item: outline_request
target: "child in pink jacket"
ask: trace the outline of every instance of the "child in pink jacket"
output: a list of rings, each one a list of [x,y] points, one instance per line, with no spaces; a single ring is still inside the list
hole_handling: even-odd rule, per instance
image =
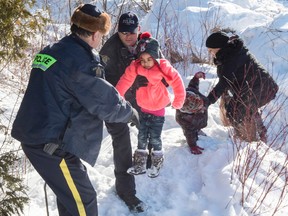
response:
[[[168,60],[164,59],[160,59],[161,53],[159,44],[157,40],[151,37],[149,32],[142,33],[139,41],[137,47],[138,58],[129,65],[120,79],[116,87],[120,94],[123,96],[133,83],[138,74],[147,78],[148,82],[147,86],[141,87],[136,91],[136,100],[138,105],[141,109],[141,114],[139,131],[138,136],[138,147],[134,154],[134,166],[130,168],[127,172],[134,175],[146,173],[147,147],[149,143],[153,148],[151,157],[152,161],[151,167],[148,174],[149,177],[157,177],[164,160],[162,148],[161,134],[164,122],[165,108],[171,104],[173,108],[180,109],[184,102],[186,94],[183,81],[177,70],[172,67]],[[172,88],[174,93],[174,98],[172,102],[168,90],[162,81],[163,77]]]

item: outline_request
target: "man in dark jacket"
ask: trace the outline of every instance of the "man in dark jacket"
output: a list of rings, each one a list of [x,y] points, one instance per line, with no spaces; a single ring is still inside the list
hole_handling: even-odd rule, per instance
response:
[[[98,214],[96,193],[90,181],[85,166],[80,162],[81,158],[92,166],[95,164],[100,148],[103,129],[103,121],[110,122],[121,122],[126,123],[132,120],[137,124],[136,111],[122,99],[113,86],[103,79],[104,72],[100,57],[94,49],[100,44],[102,36],[109,32],[111,23],[109,15],[90,4],[78,6],[71,17],[72,24],[71,29],[72,34],[63,38],[58,42],[44,48],[41,52],[37,54],[33,62],[29,83],[12,128],[12,136],[20,141],[24,152],[37,171],[56,195],[59,214],[60,216],[77,215],[86,216],[90,215],[97,216]]]
[[[228,119],[235,130],[235,135],[240,138],[247,141],[254,141],[259,140],[266,141],[267,137],[266,131],[267,132],[258,109],[274,99],[278,90],[278,86],[274,80],[243,44],[243,40],[236,35],[229,37],[225,32],[215,32],[208,37],[206,41],[206,46],[214,58],[214,62],[217,66],[217,73],[219,81],[209,94],[208,98],[211,104],[215,103],[217,99],[222,95],[225,100],[225,106]]]
[[[131,12],[128,12],[121,15],[118,25],[118,31],[108,39],[100,51],[100,54],[106,64],[105,73],[106,80],[114,86],[117,84],[120,78],[124,73],[126,68],[137,56],[136,49],[138,38],[140,31],[139,21],[137,15]],[[127,124],[123,123],[110,123],[106,122],[106,127],[112,138],[112,143],[114,151],[114,162],[115,170],[114,170],[116,181],[115,185],[118,196],[125,202],[129,209],[140,212],[145,210],[137,207],[143,202],[136,197],[135,180],[134,176],[127,173],[128,168],[132,167],[132,152],[129,128]],[[125,95],[125,99],[129,101],[132,105],[134,107],[139,110],[139,108],[136,103],[135,94],[137,88],[147,85],[147,78],[139,76],[136,80],[133,85]]]

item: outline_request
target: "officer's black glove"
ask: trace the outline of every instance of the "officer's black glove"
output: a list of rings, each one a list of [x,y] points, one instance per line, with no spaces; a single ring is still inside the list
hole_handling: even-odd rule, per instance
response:
[[[129,122],[131,123],[130,126],[136,126],[136,128],[139,128],[140,123],[139,116],[139,115],[136,109],[132,108],[133,115],[132,116]]]
[[[134,82],[133,86],[137,89],[139,89],[141,87],[146,87],[148,84],[148,80],[145,76],[139,75],[138,74]]]

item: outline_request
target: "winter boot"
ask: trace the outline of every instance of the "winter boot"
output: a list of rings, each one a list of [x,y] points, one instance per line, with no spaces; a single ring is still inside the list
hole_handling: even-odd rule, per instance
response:
[[[153,178],[158,176],[160,171],[161,166],[162,167],[164,160],[163,152],[161,150],[159,151],[152,151],[152,157],[151,155],[152,162],[151,167],[148,172],[148,177],[149,177]]]
[[[148,155],[146,150],[138,149],[135,152],[133,157],[134,157],[133,167],[129,168],[127,171],[128,174],[136,175],[143,174],[146,172],[146,167],[147,155]]]
[[[199,131],[200,130],[197,130],[193,131],[189,131],[189,134],[187,131],[186,136],[187,144],[188,144],[190,151],[193,154],[202,154],[202,151],[205,150],[196,144],[198,143],[196,143],[198,139]]]
[[[194,146],[189,146],[190,150],[191,153],[196,155],[201,154],[203,153],[201,152],[205,149],[197,145],[192,145]]]
[[[125,203],[128,207],[131,212],[135,213],[139,213],[144,212],[146,207],[144,203],[137,197],[135,196],[137,195],[131,194],[126,194],[124,195],[119,195],[119,196]]]

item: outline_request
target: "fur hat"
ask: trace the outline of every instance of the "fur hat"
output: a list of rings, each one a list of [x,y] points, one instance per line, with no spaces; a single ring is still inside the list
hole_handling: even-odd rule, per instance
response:
[[[137,49],[136,47],[138,58],[139,58],[142,53],[146,53],[150,54],[153,58],[153,59],[157,60],[157,59],[161,58],[160,50],[160,46],[157,40],[151,37],[151,34],[148,32],[144,32],[140,35],[140,39],[137,45]]]
[[[131,12],[127,12],[127,13],[122,14],[119,19],[118,28],[118,32],[124,32],[137,33],[139,24],[139,20],[137,15],[135,13]]]
[[[191,91],[186,91],[186,98],[184,103],[180,111],[184,113],[191,114],[201,112],[204,108],[204,102],[200,97],[200,96]]]
[[[97,9],[97,7],[93,5],[89,4],[82,4],[75,9],[71,18],[71,22],[77,26],[79,28],[81,28],[90,32],[95,32],[99,31],[103,34],[107,34],[109,32],[111,25],[111,21],[110,16],[106,13]]]
[[[207,38],[206,43],[206,47],[209,48],[222,48],[226,45],[229,40],[229,36],[224,32],[220,31],[221,32],[217,32],[213,33]]]

